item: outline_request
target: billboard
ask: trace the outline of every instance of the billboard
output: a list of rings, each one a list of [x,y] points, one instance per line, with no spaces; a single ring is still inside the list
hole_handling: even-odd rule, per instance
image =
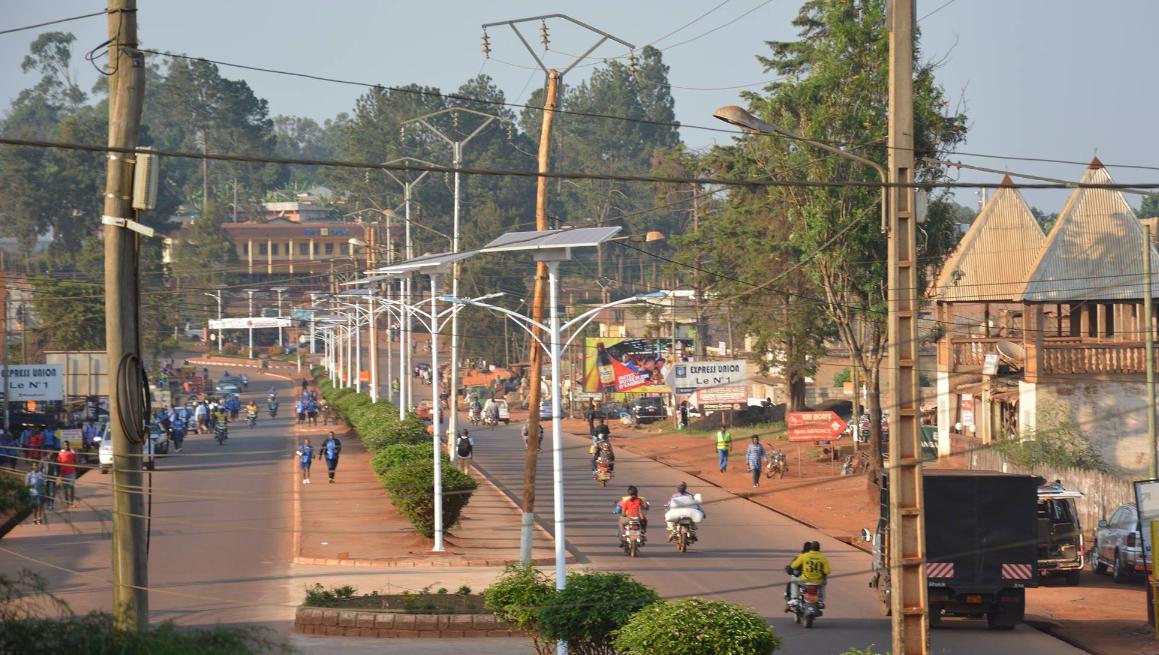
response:
[[[10,402],[43,401],[58,401],[63,400],[62,367],[58,365],[10,365],[4,368],[0,368],[0,375],[5,375],[5,399]]]
[[[679,362],[672,367],[674,373],[668,381],[678,394],[690,394],[698,389],[727,386],[745,386],[747,381],[747,361],[743,360],[725,361]],[[740,401],[745,402],[748,395]]]
[[[292,321],[284,318],[262,317],[251,317],[247,318],[237,318],[215,319],[209,320],[209,329],[213,330],[224,329],[235,329],[291,327]]]
[[[689,339],[677,339],[675,358],[672,353],[672,340],[659,338],[609,338],[589,337],[585,339],[583,391],[591,392],[672,393],[665,380],[669,372],[670,362],[679,360],[686,353],[691,353],[693,344]]]

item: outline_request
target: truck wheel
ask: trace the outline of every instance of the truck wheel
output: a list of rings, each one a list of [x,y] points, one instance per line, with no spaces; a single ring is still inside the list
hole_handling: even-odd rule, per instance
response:
[[[1091,571],[1096,574],[1105,575],[1107,572],[1107,566],[1103,563],[1101,561],[1098,555],[1099,549],[1097,543],[1096,543],[1095,547],[1091,549],[1090,558]]]
[[[1122,555],[1117,553],[1112,568],[1112,580],[1118,584],[1124,584],[1130,581],[1131,574],[1130,570],[1123,561]]]
[[[1065,577],[1065,581],[1068,586],[1080,586],[1080,570],[1072,570],[1066,572]]]
[[[988,627],[993,630],[1013,630],[1015,625],[1006,618],[1001,610],[995,609],[991,609],[986,615]]]
[[[876,579],[875,584],[879,602],[879,609],[883,617],[890,617],[892,612],[891,595],[888,579],[879,575]]]
[[[940,627],[942,622],[942,607],[939,605],[931,605],[929,608],[929,626],[931,629]]]

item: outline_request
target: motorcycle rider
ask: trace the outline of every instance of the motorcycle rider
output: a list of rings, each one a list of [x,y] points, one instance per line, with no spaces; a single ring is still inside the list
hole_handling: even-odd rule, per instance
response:
[[[245,407],[246,411],[246,417],[248,421],[256,422],[258,415],[258,407],[255,400],[251,399]]]
[[[607,437],[602,436],[590,447],[589,452],[592,456],[591,462],[592,472],[595,473],[598,467],[598,463],[601,458],[607,459],[608,463],[609,471],[614,471],[615,457],[614,451]]]
[[[650,507],[648,501],[638,495],[638,489],[634,486],[628,486],[626,495],[617,502],[614,513],[621,515],[619,521],[619,535],[623,535],[627,524],[630,519],[637,519],[640,523],[642,537],[646,536],[647,524],[646,512]]]
[[[524,424],[521,433],[522,438],[525,448],[528,446],[529,428],[528,424]],[[544,435],[544,428],[542,422],[538,427],[539,436],[538,439],[538,445],[542,446]]]
[[[275,417],[278,409],[279,405],[276,395],[270,395],[267,400],[267,408],[270,414],[271,418]]]
[[[805,542],[802,552],[785,569],[786,573],[792,576],[790,581],[786,586],[785,598],[786,602],[786,612],[791,611],[791,606],[797,602],[797,587],[804,585],[816,585],[818,589],[818,607],[824,609],[825,586],[827,578],[831,571],[830,564],[826,556],[820,552],[820,545],[818,541]]]
[[[469,416],[471,421],[478,422],[481,418],[482,405],[476,396],[471,402],[469,408]]]
[[[694,507],[700,510],[702,518],[706,518],[706,514],[699,503],[695,503],[693,494],[687,492],[687,483],[681,480],[676,487],[676,493],[671,496],[669,502],[664,506],[666,511],[672,508],[675,500],[678,507]],[[668,541],[671,542],[676,537],[675,522],[666,520],[666,526],[669,532]],[[697,523],[693,522],[691,529],[695,533]]]

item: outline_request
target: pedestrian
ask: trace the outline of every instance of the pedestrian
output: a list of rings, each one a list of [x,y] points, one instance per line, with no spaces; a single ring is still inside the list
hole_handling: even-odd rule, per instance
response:
[[[46,510],[55,510],[55,501],[59,484],[59,478],[60,470],[56,452],[45,452],[43,459],[44,465],[42,469],[44,473],[45,486],[43,499]]]
[[[322,445],[324,458],[326,462],[328,473],[328,482],[331,484],[335,483],[335,475],[342,447],[341,441],[336,437],[334,432],[330,431],[327,438]]]
[[[317,426],[317,401],[312,397],[306,401],[305,406],[306,414],[309,425],[313,426]]]
[[[295,411],[298,425],[304,424],[306,417],[306,406],[303,400],[299,399],[295,404]]]
[[[753,435],[750,443],[746,451],[746,464],[752,475],[753,487],[759,487],[762,469],[762,465],[767,456],[765,449],[760,443],[758,435]]]
[[[589,429],[588,432],[589,436],[595,437],[595,427],[596,411],[594,403],[594,400],[589,399],[588,405],[585,412],[585,417],[587,421]]]
[[[461,430],[456,443],[456,450],[457,458],[456,463],[458,468],[462,473],[467,474],[469,469],[469,463],[473,456],[474,440],[469,435],[468,430],[464,428]]]
[[[30,499],[32,510],[33,523],[38,524],[45,523],[45,515],[43,501],[44,488],[45,482],[40,462],[33,462],[31,470],[25,476],[25,483]]]
[[[301,474],[302,484],[310,484],[310,480],[309,475],[314,455],[314,450],[309,439],[305,439],[300,447],[296,451],[296,456],[298,457]]]
[[[732,442],[732,433],[728,431],[723,424],[723,415],[721,429],[716,432],[715,437],[715,446],[718,457],[718,465],[721,473],[727,472],[727,469]]]
[[[178,414],[171,424],[171,434],[175,452],[181,452],[187,429],[187,424],[183,414]]]
[[[689,422],[689,409],[688,400],[681,401],[679,412],[680,414],[680,429],[687,429]]]
[[[78,459],[77,452],[73,450],[69,441],[64,441],[60,451],[57,456],[60,477],[66,510],[76,506],[75,490],[76,486],[77,471],[76,466]]]
[[[303,392],[306,392],[308,388],[308,379],[304,378],[303,378],[301,382],[301,388]]]

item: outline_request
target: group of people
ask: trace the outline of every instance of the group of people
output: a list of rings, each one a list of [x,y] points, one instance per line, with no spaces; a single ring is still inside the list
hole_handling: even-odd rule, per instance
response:
[[[25,474],[24,483],[31,503],[33,524],[46,523],[47,511],[55,509],[58,492],[62,492],[65,509],[77,507],[76,492],[76,482],[78,471],[78,455],[69,441],[64,441],[57,452],[46,452],[41,457],[31,460],[31,469]]]
[[[751,435],[751,440],[745,451],[745,462],[747,470],[751,475],[753,488],[759,487],[764,464],[775,454],[781,451],[771,450],[762,445],[758,435]],[[733,438],[731,432],[722,427],[714,434],[714,443],[718,458],[718,466],[721,473],[727,473],[732,447]]]
[[[328,481],[331,485],[336,482],[335,478],[340,456],[342,449],[342,443],[331,430],[320,448],[320,455],[326,462],[328,474]],[[295,456],[298,461],[302,484],[311,484],[310,473],[316,455],[311,440],[307,438],[302,443],[295,451]]]

